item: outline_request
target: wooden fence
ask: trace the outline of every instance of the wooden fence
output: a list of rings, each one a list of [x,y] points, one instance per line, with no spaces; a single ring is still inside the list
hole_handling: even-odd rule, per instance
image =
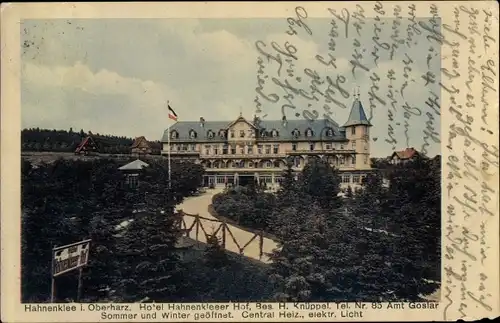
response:
[[[206,243],[210,237],[215,236],[221,239],[221,245],[224,249],[238,253],[241,255],[245,256],[245,250],[258,238],[258,260],[263,260],[264,252],[264,235],[262,231],[254,232],[244,231],[252,236],[244,244],[236,238],[230,226],[224,221],[203,217],[197,214],[195,215],[187,213],[181,210],[177,211],[182,215],[182,219],[179,222],[180,227],[184,235],[189,237],[197,241]],[[207,223],[213,223],[210,233],[206,227]],[[228,241],[232,242],[236,248],[228,248]],[[193,221],[187,221],[191,217]]]

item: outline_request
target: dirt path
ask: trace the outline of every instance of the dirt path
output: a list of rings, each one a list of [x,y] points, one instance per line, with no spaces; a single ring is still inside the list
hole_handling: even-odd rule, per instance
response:
[[[207,234],[211,234],[217,230],[221,222],[208,213],[208,206],[211,204],[212,198],[215,194],[222,192],[222,189],[209,190],[205,193],[198,196],[188,198],[181,204],[177,206],[177,210],[181,210],[188,214],[199,215],[204,218],[216,220],[218,222],[202,219],[201,222],[203,228]],[[226,249],[232,252],[239,254],[240,252],[239,247],[243,247],[253,238],[255,234],[228,224],[229,229],[226,233]],[[244,248],[243,255],[253,259],[259,260],[260,251],[259,244],[259,238],[257,237]],[[272,252],[272,250],[278,247],[276,242],[267,238],[263,238],[263,254],[261,261],[268,264],[270,261],[266,254]],[[183,216],[187,227],[190,227],[193,223],[195,217]],[[206,238],[204,233],[200,226],[198,240],[206,244]],[[196,232],[193,228],[189,234],[189,237],[196,240]],[[222,232],[220,229],[216,236],[222,239]]]

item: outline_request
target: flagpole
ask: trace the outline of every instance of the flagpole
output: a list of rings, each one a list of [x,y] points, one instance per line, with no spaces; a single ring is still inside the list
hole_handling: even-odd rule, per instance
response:
[[[171,188],[171,151],[170,136],[171,138],[170,129],[170,122],[169,120],[168,131],[168,148],[169,146],[168,153],[168,185],[169,191]],[[169,105],[169,101],[167,101],[167,106]]]

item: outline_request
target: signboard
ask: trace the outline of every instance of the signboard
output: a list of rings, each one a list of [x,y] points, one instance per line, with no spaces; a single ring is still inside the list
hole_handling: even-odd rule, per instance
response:
[[[81,267],[87,265],[90,248],[90,239],[68,245],[57,247],[53,249],[53,264],[52,273],[54,277]]]

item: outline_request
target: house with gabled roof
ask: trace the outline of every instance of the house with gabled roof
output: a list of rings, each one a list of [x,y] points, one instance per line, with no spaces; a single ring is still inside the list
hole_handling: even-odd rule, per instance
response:
[[[150,154],[152,153],[152,149],[151,145],[146,139],[144,136],[136,137],[131,147],[131,153],[134,154]]]
[[[412,147],[408,148],[404,149],[406,150],[398,151],[394,151],[392,155],[391,155],[389,159],[390,163],[395,165],[403,163],[414,160],[415,159],[420,156],[419,152]]]
[[[88,155],[95,154],[99,152],[98,147],[95,141],[92,136],[88,135],[90,136],[85,137],[82,141],[77,147],[75,151],[75,154]]]
[[[292,163],[294,171],[299,172],[313,158],[321,158],[338,168],[341,174],[342,187],[359,186],[367,172],[371,171],[370,158],[370,127],[372,126],[367,117],[360,99],[356,96],[353,101],[348,120],[342,125],[331,119],[301,120],[288,120],[285,116],[280,120],[261,120],[256,117],[248,119],[241,114],[234,120],[209,121],[202,117],[197,121],[178,121],[164,132],[162,140],[162,155],[168,155],[174,159],[186,159],[203,165],[206,171],[205,186],[241,185],[253,181],[259,184],[263,181],[269,187],[275,187],[280,184],[282,173],[288,163]]]

